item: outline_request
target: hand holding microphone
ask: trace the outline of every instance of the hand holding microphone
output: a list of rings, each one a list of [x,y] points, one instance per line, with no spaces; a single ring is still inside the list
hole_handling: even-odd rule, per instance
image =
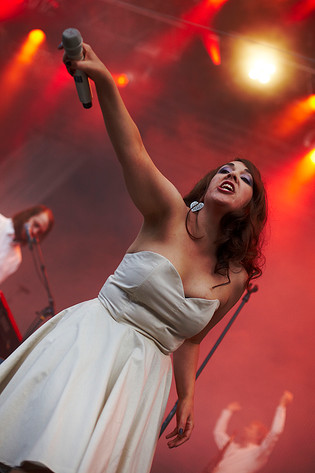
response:
[[[62,38],[62,45],[66,54],[69,58],[71,60],[79,61],[84,59],[83,49],[82,45],[83,41],[80,33],[77,29],[73,28],[69,28],[63,31]],[[81,102],[84,108],[92,108],[92,96],[89,79],[85,72],[77,70],[74,74],[74,79],[78,95]]]

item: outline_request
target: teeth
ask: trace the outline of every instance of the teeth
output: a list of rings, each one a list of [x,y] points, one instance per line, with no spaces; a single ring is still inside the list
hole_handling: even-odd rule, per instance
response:
[[[221,187],[230,191],[233,191],[234,189],[232,185],[228,183],[224,183]]]

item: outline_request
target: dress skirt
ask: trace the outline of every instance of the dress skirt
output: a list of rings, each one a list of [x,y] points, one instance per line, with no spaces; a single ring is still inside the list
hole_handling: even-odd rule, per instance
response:
[[[44,465],[56,473],[144,473],[149,472],[169,392],[172,374],[170,357],[162,353],[154,342],[129,326],[113,319],[99,299],[93,299],[65,310],[46,323],[19,347],[1,366],[0,389],[0,462],[12,466],[18,466],[25,460]]]
[[[170,356],[185,340],[200,332],[210,320],[219,305],[219,301],[199,298],[186,298],[179,273],[168,259],[156,253],[143,251],[136,253],[127,253],[113,275],[108,278],[101,290],[98,297],[65,310],[48,321],[21,345],[0,367],[0,462],[10,466],[20,466],[24,461],[40,463],[56,473],[149,473],[169,393],[172,373]]]

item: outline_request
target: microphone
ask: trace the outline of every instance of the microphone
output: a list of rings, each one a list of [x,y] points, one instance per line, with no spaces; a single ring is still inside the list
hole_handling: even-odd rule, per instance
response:
[[[69,28],[63,31],[62,38],[62,43],[65,52],[69,59],[78,61],[80,60],[84,60],[84,57],[82,44],[83,40],[81,34],[77,29],[73,28]],[[77,70],[74,75],[74,79],[78,95],[83,107],[87,109],[92,107],[92,96],[89,78],[84,72]]]
[[[29,224],[25,222],[24,227],[27,239],[28,244],[30,249],[32,250],[33,248],[33,243],[37,242],[36,241],[35,238],[32,238],[29,231]]]

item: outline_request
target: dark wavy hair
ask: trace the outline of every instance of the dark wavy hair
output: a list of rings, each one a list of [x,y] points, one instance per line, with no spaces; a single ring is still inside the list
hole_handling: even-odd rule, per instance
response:
[[[215,268],[216,273],[227,276],[228,280],[227,285],[230,281],[229,276],[229,266],[230,262],[236,263],[242,265],[248,273],[247,286],[248,287],[250,280],[261,276],[265,260],[262,254],[263,236],[263,231],[267,218],[267,198],[265,188],[259,171],[255,165],[248,159],[237,158],[233,161],[241,161],[248,169],[253,178],[253,196],[249,203],[245,208],[235,211],[229,212],[222,217],[219,229],[219,236],[216,242],[217,246],[216,255],[217,260]],[[219,167],[207,173],[184,198],[184,201],[188,207],[194,201],[202,202],[211,180],[222,166]],[[190,236],[193,237],[187,229]]]

